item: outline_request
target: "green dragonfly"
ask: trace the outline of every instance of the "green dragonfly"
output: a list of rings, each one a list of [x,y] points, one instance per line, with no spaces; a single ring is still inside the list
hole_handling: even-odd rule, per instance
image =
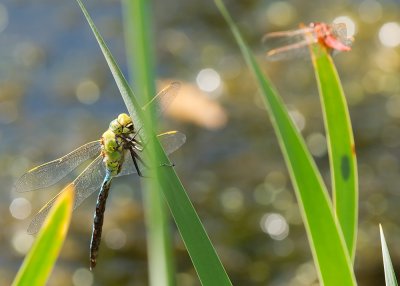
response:
[[[29,233],[34,234],[38,232],[56,199],[63,191],[72,186],[75,192],[74,209],[78,207],[86,198],[96,191],[100,189],[95,210],[90,250],[90,270],[95,267],[100,243],[106,202],[112,179],[117,177],[136,173],[143,178],[141,169],[147,168],[140,155],[146,145],[145,134],[140,123],[132,122],[131,117],[123,113],[111,122],[108,130],[104,132],[100,140],[90,142],[76,149],[70,153],[60,158],[33,168],[23,175],[15,184],[14,189],[18,192],[26,192],[45,188],[55,184],[81,164],[91,158],[95,158],[78,177],[45,205],[34,217],[28,228]],[[144,112],[152,105],[160,115],[169,103],[175,97],[180,86],[178,82],[173,82],[159,93],[147,104],[143,108]],[[162,144],[165,152],[169,154],[175,151],[185,143],[187,136],[177,131],[171,131],[157,135]]]

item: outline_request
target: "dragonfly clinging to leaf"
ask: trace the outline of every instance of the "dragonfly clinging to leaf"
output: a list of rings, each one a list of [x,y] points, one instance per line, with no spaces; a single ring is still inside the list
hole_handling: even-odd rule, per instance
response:
[[[294,30],[274,32],[268,33],[263,37],[263,41],[267,47],[267,59],[272,60],[278,60],[301,56],[304,54],[308,53],[308,47],[309,45],[318,43],[330,50],[335,52],[346,51],[350,51],[353,38],[347,36],[347,29],[345,23],[340,23],[328,24],[320,22],[314,22],[306,26],[302,25],[300,29]]]
[[[137,173],[142,176],[142,172],[147,166],[143,161],[140,154],[146,146],[147,141],[142,126],[132,121],[131,117],[123,113],[111,122],[108,130],[104,132],[100,140],[87,143],[68,154],[58,159],[33,168],[23,175],[16,183],[14,187],[16,191],[21,192],[33,191],[51,186],[58,182],[82,163],[94,157],[94,159],[77,178],[52,199],[36,214],[28,228],[28,232],[32,234],[37,233],[41,227],[49,211],[57,198],[63,191],[72,186],[75,192],[74,209],[78,207],[87,197],[96,191],[100,190],[97,201],[90,247],[90,270],[95,267],[100,243],[106,202],[112,179],[116,177]],[[174,82],[165,88],[143,107],[144,112],[152,105],[158,113],[162,113],[166,106],[176,96],[180,83]],[[175,151],[185,143],[186,138],[184,134],[177,131],[170,131],[157,136],[163,146],[165,153],[169,154]]]

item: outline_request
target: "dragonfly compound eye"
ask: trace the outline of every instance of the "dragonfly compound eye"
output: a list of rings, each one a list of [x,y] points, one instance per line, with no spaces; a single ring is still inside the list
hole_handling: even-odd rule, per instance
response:
[[[109,130],[110,130],[116,134],[121,134],[123,129],[123,126],[119,123],[117,119],[112,120],[109,126]]]
[[[117,120],[122,126],[126,126],[131,123],[132,123],[132,121],[130,117],[130,116],[125,113],[122,113],[121,115],[120,113],[117,119]]]

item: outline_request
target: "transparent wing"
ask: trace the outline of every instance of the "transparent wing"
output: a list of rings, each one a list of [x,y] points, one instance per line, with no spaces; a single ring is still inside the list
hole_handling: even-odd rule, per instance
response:
[[[351,46],[353,42],[353,38],[347,36],[347,27],[345,23],[333,23],[331,26],[334,36],[341,42],[347,46],[351,47]]]
[[[18,192],[25,192],[44,188],[52,185],[58,182],[83,162],[99,154],[101,149],[100,141],[92,141],[76,149],[70,153],[60,158],[33,168],[23,175],[14,185],[14,190]]]
[[[186,140],[186,135],[178,131],[170,131],[157,135],[157,136],[161,143],[163,147],[166,154],[170,154],[174,152],[178,149],[184,144]],[[122,176],[131,174],[136,173],[136,170],[132,160],[131,161],[131,156],[127,155],[123,165],[120,172],[117,176]]]
[[[162,133],[158,135],[157,136],[166,154],[168,155],[174,152],[180,148],[186,141],[186,135],[178,131],[167,131],[169,132]]]
[[[275,32],[269,33],[264,36],[262,40],[264,46],[266,50],[266,55],[268,60],[273,61],[296,58],[301,57],[308,55],[308,45],[314,42],[316,40],[312,37],[307,37],[306,34],[309,33],[313,34],[313,28],[309,27],[305,27],[300,29],[287,31]]]
[[[103,180],[105,175],[105,169],[102,163],[102,156],[100,155],[68,186],[73,186],[75,194],[74,201],[74,209],[78,207],[86,198],[96,191],[100,189]],[[28,228],[28,233],[33,234],[38,232],[42,225],[49,211],[57,198],[66,188],[65,188],[52,199],[36,214]]]
[[[181,84],[178,82],[173,82],[163,89],[146,104],[141,108],[145,111],[151,107],[154,106],[157,115],[161,115],[170,104],[175,98],[180,88]]]
[[[310,41],[303,39],[304,40],[293,44],[291,44],[287,45],[273,49],[267,51],[266,56],[268,60],[273,61],[286,60],[296,58],[304,57],[309,54],[309,49],[308,47],[310,43]]]
[[[179,89],[181,85],[179,82],[173,82],[170,84],[162,90],[155,96],[146,104],[142,108],[145,113],[149,108],[154,108],[154,110],[158,117],[161,116],[175,98],[178,93]],[[135,127],[137,131],[140,138],[145,138],[144,129],[143,131],[142,127],[140,123],[139,124],[135,124]]]
[[[347,39],[347,28],[345,23],[333,23],[331,26],[333,33],[339,40],[343,40]]]
[[[268,33],[263,36],[262,41],[265,42],[275,38],[295,39],[296,39],[297,36],[303,37],[304,39],[304,35],[307,33],[312,33],[314,29],[311,27],[305,27],[299,29],[293,30],[281,31]]]

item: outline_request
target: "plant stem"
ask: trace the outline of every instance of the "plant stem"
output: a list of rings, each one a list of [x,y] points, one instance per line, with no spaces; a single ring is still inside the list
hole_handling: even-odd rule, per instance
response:
[[[134,85],[141,101],[142,105],[147,102],[156,94],[155,87],[155,82],[152,38],[151,11],[151,2],[147,0],[123,0],[124,24],[126,43],[126,52],[131,81],[134,81]],[[169,221],[161,193],[159,180],[157,180],[157,172],[152,172],[151,176],[156,178],[149,180],[143,180],[144,200],[147,231],[147,240],[149,272],[150,285],[174,285],[173,266],[170,236],[170,232],[168,228]],[[157,130],[153,114],[155,112],[147,112],[144,116],[148,116],[146,121],[151,123],[153,130]],[[155,162],[151,164],[156,166],[157,156],[148,156],[153,158]],[[154,151],[150,143],[149,152]]]

